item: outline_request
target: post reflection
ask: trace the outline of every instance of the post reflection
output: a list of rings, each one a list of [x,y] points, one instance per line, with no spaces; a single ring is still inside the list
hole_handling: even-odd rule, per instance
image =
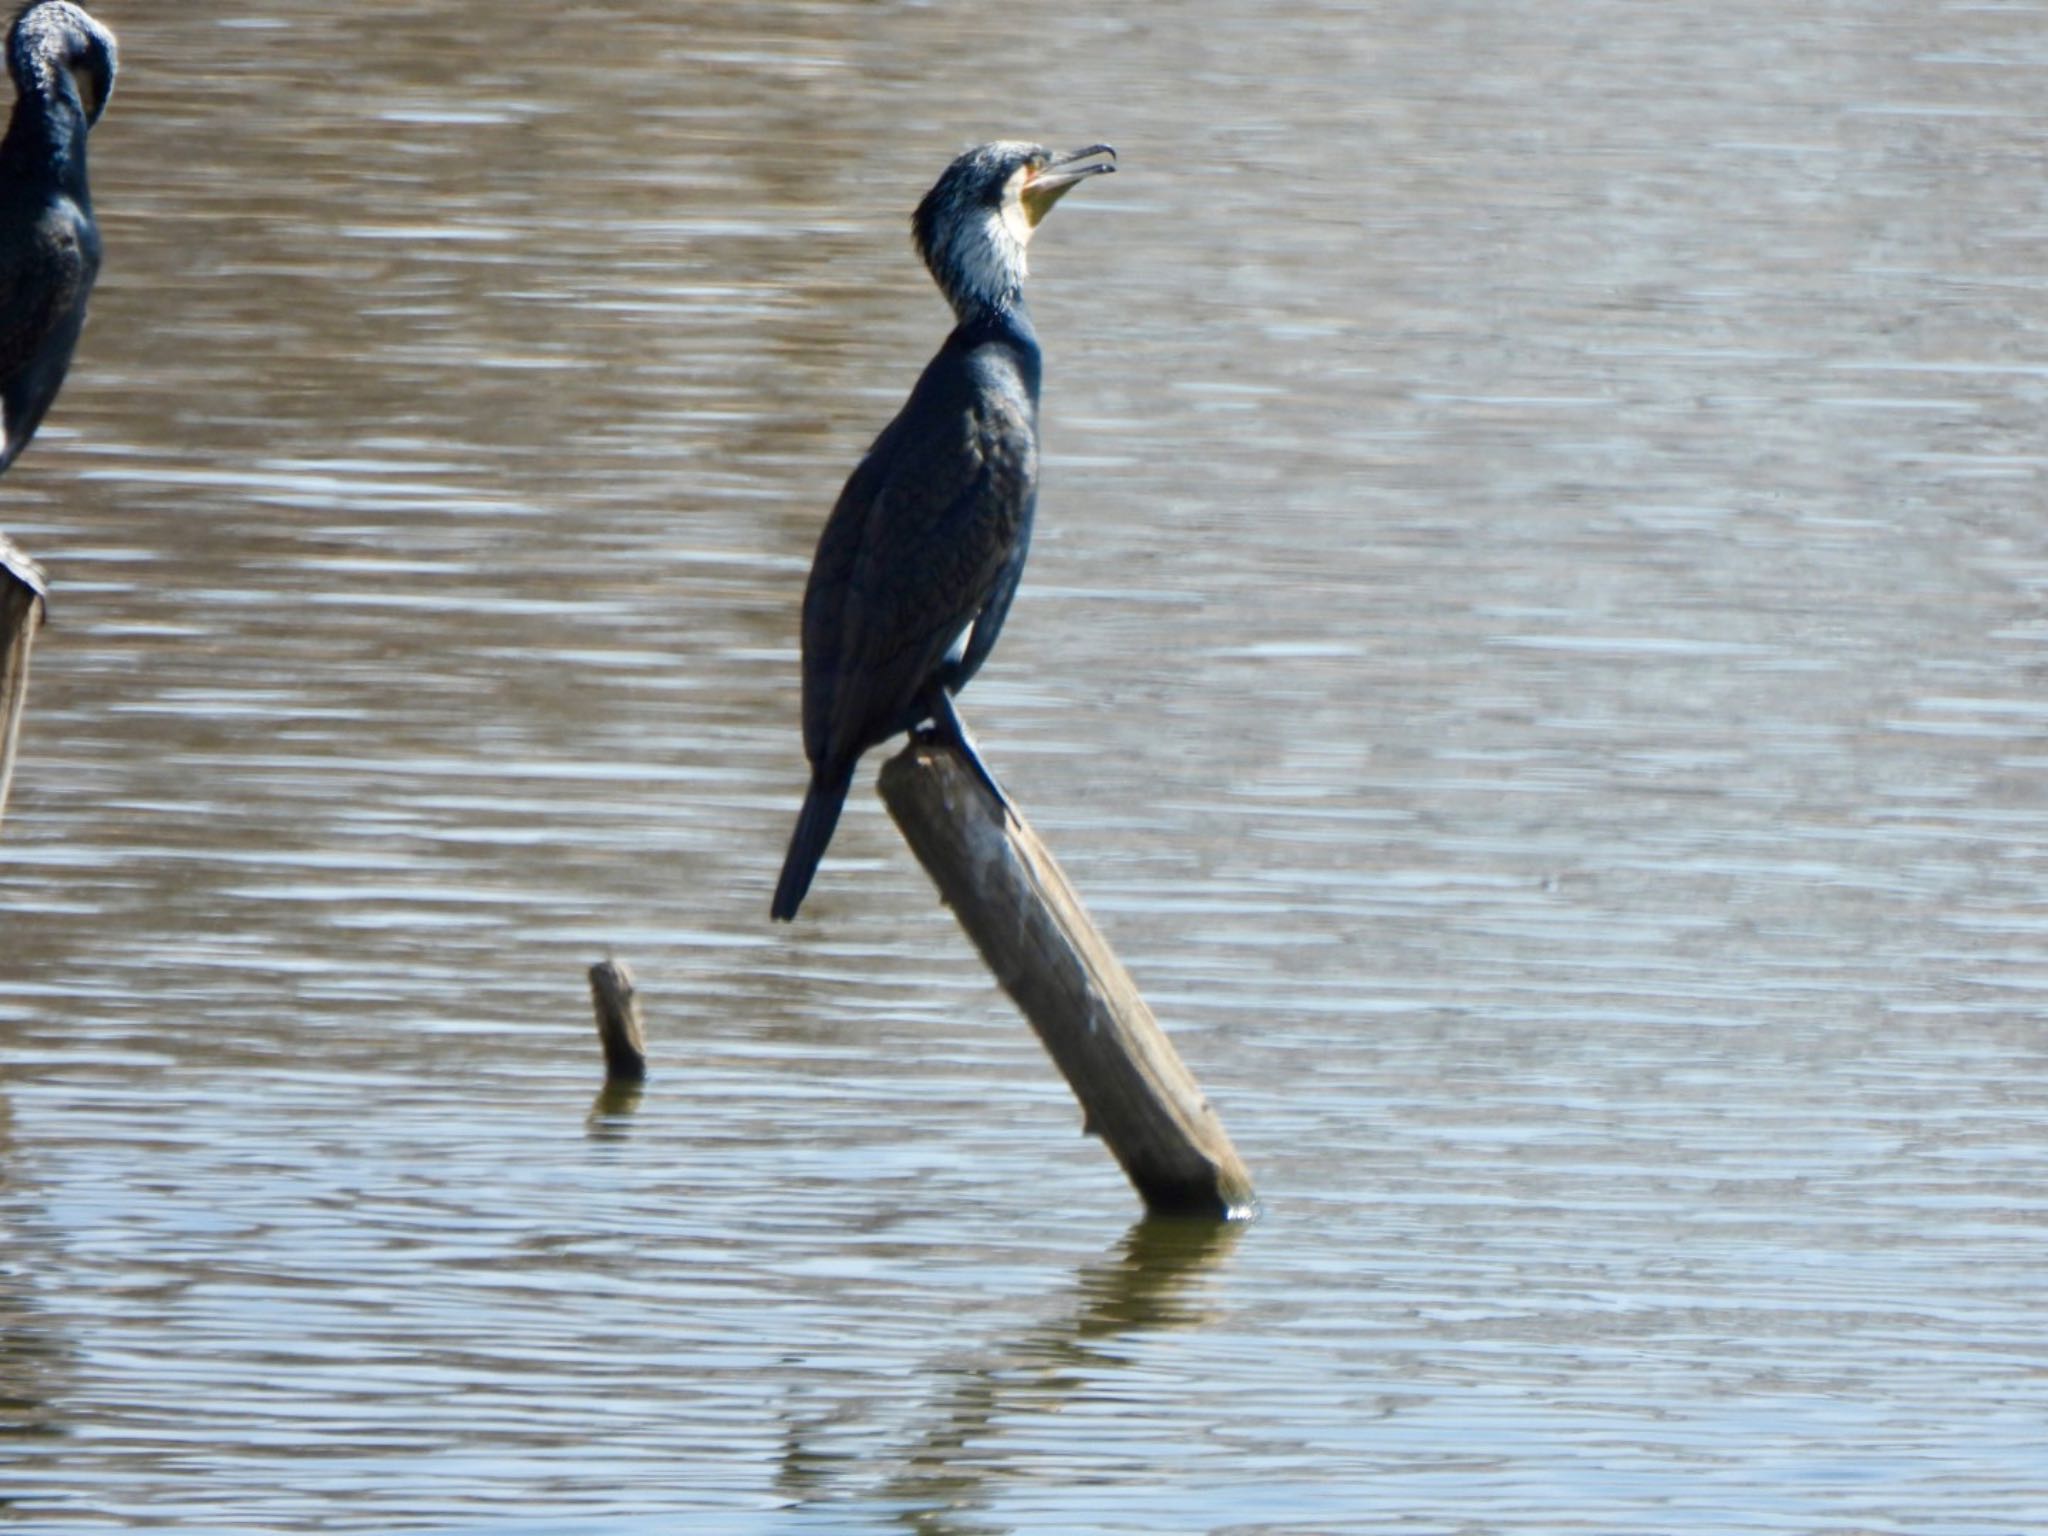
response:
[[[1135,1223],[1114,1250],[1077,1271],[1069,1303],[1052,1319],[988,1348],[979,1359],[946,1368],[953,1382],[933,1407],[928,1429],[894,1460],[896,1468],[873,1495],[880,1507],[900,1510],[899,1523],[922,1536],[985,1536],[994,1530],[973,1513],[1002,1461],[997,1447],[1011,1424],[1055,1413],[1092,1393],[1128,1362],[1108,1344],[1148,1332],[1201,1326],[1213,1316],[1201,1282],[1235,1250],[1246,1223],[1154,1218]],[[790,1418],[778,1486],[786,1495],[808,1501],[832,1496],[842,1475],[872,1478],[876,1467],[818,1443],[838,1426],[835,1416]]]
[[[643,1083],[613,1079],[606,1082],[593,1097],[585,1121],[585,1133],[591,1140],[608,1141],[623,1141],[630,1131],[632,1117],[639,1107],[643,1096]]]
[[[27,1217],[27,1191],[20,1186],[20,1164],[13,1144],[10,1105],[0,1095],[0,1468],[24,1447],[60,1435],[64,1427],[53,1405],[58,1396],[57,1375],[70,1355],[68,1340],[58,1332],[34,1294],[30,1276],[40,1267],[33,1262],[36,1247]],[[0,1476],[0,1524],[33,1510],[20,1487],[10,1491],[8,1479]]]

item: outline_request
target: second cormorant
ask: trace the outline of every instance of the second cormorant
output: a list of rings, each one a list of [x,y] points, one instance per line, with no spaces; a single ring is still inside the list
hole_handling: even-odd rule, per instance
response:
[[[837,824],[859,757],[868,749],[929,719],[1001,797],[966,736],[950,700],[989,656],[1014,595],[1027,553],[1035,505],[1040,351],[1022,298],[1026,247],[1035,228],[1058,199],[1084,179],[1113,170],[1114,150],[1103,144],[1060,155],[1035,144],[1000,142],[978,145],[953,160],[912,217],[915,244],[959,321],[899,412],[853,471],[821,534],[802,615],[803,734],[811,779],[770,910],[776,920],[794,918]]]
[[[7,64],[18,94],[4,139],[0,139],[0,472],[24,449],[59,391],[83,325],[87,300],[100,265],[100,241],[88,187],[86,141],[114,86],[116,47],[114,36],[80,7],[65,0],[37,0],[18,12],[6,36]]]

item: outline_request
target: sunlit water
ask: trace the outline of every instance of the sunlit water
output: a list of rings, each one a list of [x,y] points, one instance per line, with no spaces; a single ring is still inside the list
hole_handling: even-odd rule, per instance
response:
[[[0,488],[0,519],[53,580],[0,870],[0,1525],[32,1528],[784,1533],[1868,1532],[2000,1536],[2048,1529],[2048,1046],[2048,538],[2041,511],[2048,381],[2048,29],[2038,8],[1941,4],[1077,6],[123,3],[123,77],[92,148],[109,261],[77,367],[41,439]],[[793,630],[810,545],[841,478],[945,328],[905,239],[908,207],[955,147],[994,134],[1119,145],[1122,171],[1067,200],[1035,246],[1034,306],[1048,355],[1041,529],[1022,598],[966,713],[1200,1074],[1260,1182],[1265,1215],[1245,1229],[1134,1227],[1134,1199],[863,787],[798,925],[764,920],[800,783]],[[639,1097],[603,1098],[581,972],[609,950],[640,974],[656,1072]]]

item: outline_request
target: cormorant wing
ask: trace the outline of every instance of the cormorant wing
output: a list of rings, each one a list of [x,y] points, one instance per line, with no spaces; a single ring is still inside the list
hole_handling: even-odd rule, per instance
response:
[[[29,225],[26,238],[0,239],[0,430],[0,469],[17,455],[53,401],[65,376],[83,319],[85,304],[97,267],[83,214],[67,199],[59,199]]]
[[[937,674],[949,649],[988,603],[1023,533],[1035,484],[1036,448],[1026,400],[1007,391],[944,391],[926,404],[921,388],[851,476],[823,536],[805,609],[805,737],[812,760],[853,755],[916,722],[918,697]]]

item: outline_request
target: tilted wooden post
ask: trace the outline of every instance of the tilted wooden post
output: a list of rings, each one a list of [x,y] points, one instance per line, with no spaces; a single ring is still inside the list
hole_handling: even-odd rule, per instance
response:
[[[640,1009],[630,969],[622,962],[608,959],[591,966],[588,973],[597,1028],[606,1063],[608,1079],[615,1083],[637,1083],[646,1076],[645,1038]]]
[[[1101,1136],[1151,1211],[1162,1214],[1202,1214],[1222,1218],[1249,1215],[1255,1199],[1251,1178],[1211,1107],[1125,971],[1091,922],[1052,856],[1013,807],[1008,815],[950,747],[915,740],[880,772],[880,791],[891,815],[1002,987],[1021,1008],[1081,1101],[1087,1132]]]
[[[0,819],[4,819],[27,688],[29,658],[33,635],[44,618],[46,590],[40,568],[17,546],[0,533]]]

